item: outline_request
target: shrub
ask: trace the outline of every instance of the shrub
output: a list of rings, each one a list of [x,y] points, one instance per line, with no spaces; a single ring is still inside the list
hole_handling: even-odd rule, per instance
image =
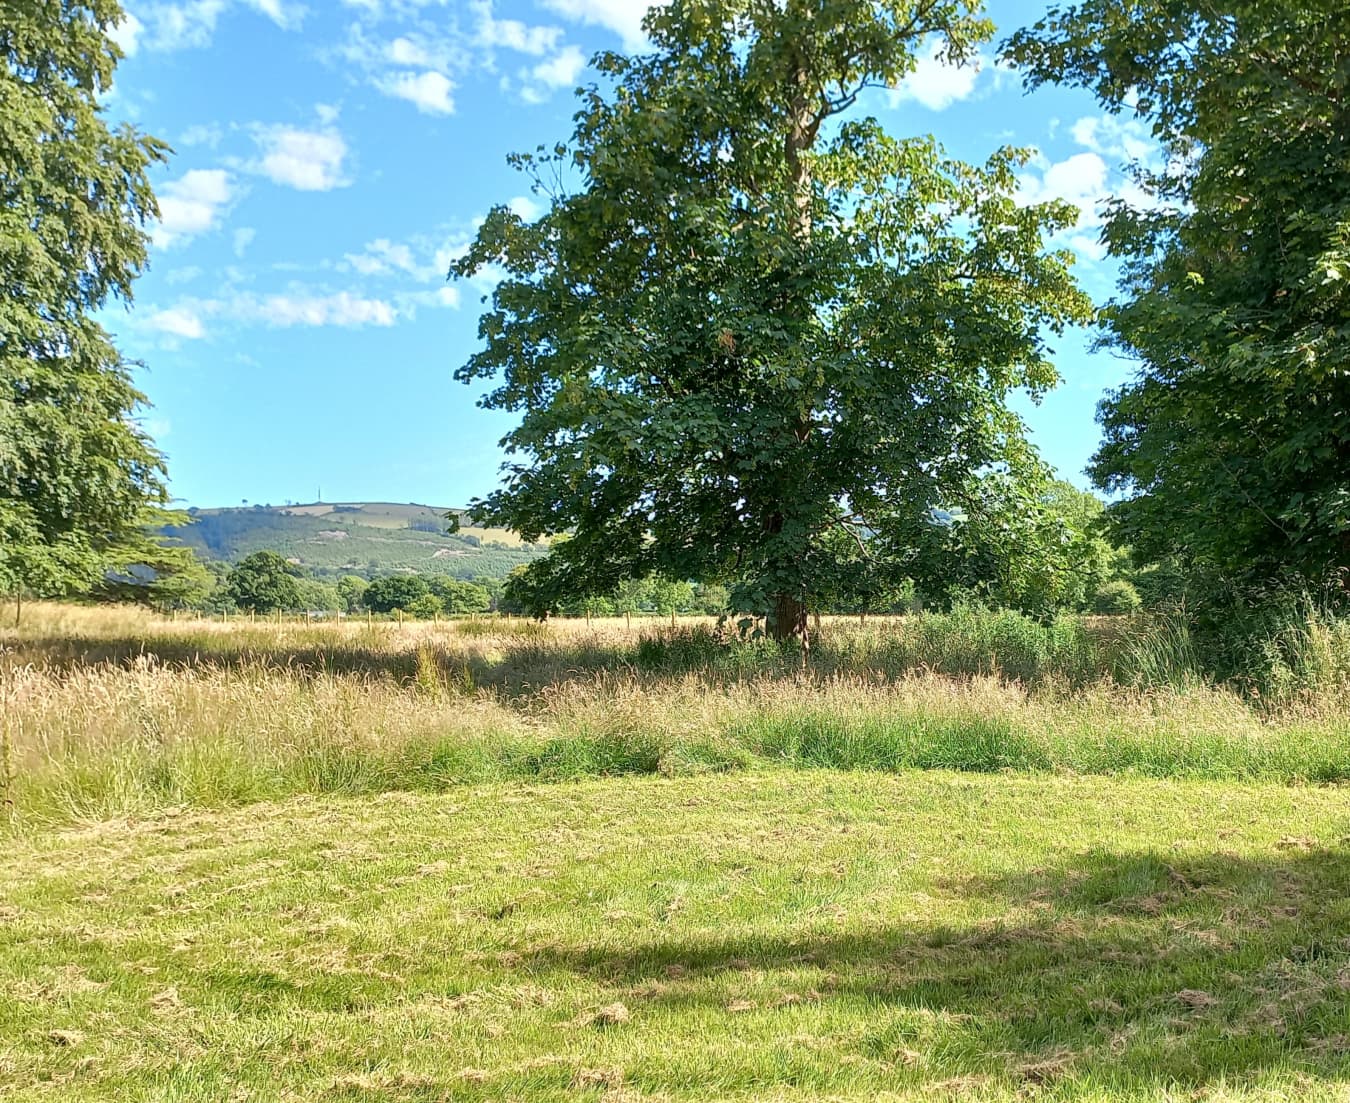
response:
[[[442,612],[443,606],[440,598],[430,593],[425,593],[408,603],[404,608],[406,614],[417,619],[426,620],[433,618]]]
[[[1137,612],[1142,607],[1142,599],[1137,589],[1129,581],[1117,579],[1106,582],[1098,589],[1093,599],[1093,612],[1105,615],[1119,615]]]
[[[428,593],[427,583],[421,578],[414,576],[389,576],[374,580],[364,592],[363,601],[367,608],[378,613],[388,613],[398,609],[408,610],[411,604]]]

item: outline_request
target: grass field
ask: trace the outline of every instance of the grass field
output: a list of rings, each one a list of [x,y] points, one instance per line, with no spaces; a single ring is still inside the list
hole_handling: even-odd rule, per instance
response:
[[[1103,622],[1039,626],[995,615],[825,626],[809,671],[767,645],[720,645],[692,621],[674,631],[616,623],[264,626],[164,622],[138,612],[38,605],[0,638],[6,860],[0,864],[0,1098],[64,1100],[1022,1100],[1313,1100],[1350,1098],[1350,712],[1332,683],[1274,702],[1203,683],[1173,662],[1139,661],[1140,627]],[[1170,677],[1126,685],[1144,667]]]

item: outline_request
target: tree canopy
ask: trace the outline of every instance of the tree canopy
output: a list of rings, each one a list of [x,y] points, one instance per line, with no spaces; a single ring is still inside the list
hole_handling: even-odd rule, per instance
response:
[[[420,576],[392,575],[373,580],[366,589],[362,599],[365,606],[374,612],[389,613],[399,609],[406,609],[419,599],[424,597],[430,592],[427,581]]]
[[[109,90],[120,53],[108,34],[123,13],[114,0],[46,0],[5,6],[0,26],[0,349],[0,591],[24,586],[43,594],[87,588],[103,578],[107,549],[135,535],[147,505],[166,501],[161,457],[133,419],[144,400],[133,384],[128,366],[93,315],[111,299],[128,300],[146,258],[146,222],[158,214],[146,169],[166,155],[165,145],[126,126],[112,131],[104,121],[97,97]]]
[[[1052,11],[1037,25],[1013,36],[1006,49],[1033,85],[1049,80],[1089,88],[1109,110],[1126,109],[1148,123],[1161,149],[1134,169],[1142,199],[1112,205],[1103,238],[1111,253],[1124,262],[1119,298],[1106,312],[1107,342],[1140,362],[1140,374],[1101,404],[1105,438],[1091,469],[1100,486],[1125,495],[1110,511],[1118,535],[1146,561],[1176,561],[1224,583],[1224,590],[1292,577],[1306,582],[1350,566],[1350,95],[1350,24],[1342,0],[1216,0],[1202,4],[1152,0],[1091,0]]]
[[[1045,337],[1091,314],[1068,271],[1069,256],[1045,248],[1046,235],[1071,224],[1076,212],[1063,202],[1020,205],[1013,199],[1021,151],[1001,149],[982,167],[953,161],[929,138],[895,138],[859,109],[870,90],[903,80],[932,35],[952,62],[968,61],[993,31],[972,2],[898,0],[678,0],[646,17],[653,51],[635,58],[605,53],[595,62],[606,84],[584,90],[571,141],[514,158],[550,203],[532,223],[503,207],[494,208],[456,272],[463,277],[490,268],[502,276],[479,327],[484,346],[457,374],[462,381],[495,381],[483,405],[523,414],[509,436],[505,486],[472,509],[478,520],[515,529],[527,539],[570,531],[535,575],[563,594],[611,594],[625,579],[655,576],[734,583],[734,605],[766,610],[779,637],[804,631],[808,606],[841,536],[856,549],[876,532],[922,523],[939,504],[980,509],[979,478],[992,471],[1039,472],[1006,397],[1017,387],[1039,392],[1056,381]]]
[[[264,613],[297,608],[301,602],[301,596],[295,573],[284,558],[272,551],[260,551],[250,555],[234,566],[227,576],[225,590],[228,597],[240,608]]]

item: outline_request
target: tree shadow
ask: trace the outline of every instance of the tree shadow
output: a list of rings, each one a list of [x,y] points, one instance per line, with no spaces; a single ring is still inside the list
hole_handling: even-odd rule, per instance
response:
[[[781,1014],[806,1002],[861,1001],[869,1008],[869,1027],[856,1042],[863,1055],[912,1065],[916,1075],[931,1061],[934,1075],[988,1077],[1015,1085],[1088,1085],[1114,1099],[1149,1084],[1196,1089],[1221,1081],[1230,1085],[1266,1074],[1327,1081],[1350,1076],[1350,852],[1309,848],[1306,840],[1288,839],[1273,857],[1259,860],[1217,853],[1191,857],[1093,852],[1063,867],[995,876],[948,877],[938,888],[948,902],[968,902],[990,917],[962,926],[940,923],[879,924],[860,932],[822,933],[817,927],[784,937],[737,937],[540,947],[523,956],[523,966],[571,972],[612,987],[625,998],[673,1008],[727,1009],[727,990],[778,991],[780,997],[752,1008]]]
[[[61,674],[102,667],[127,668],[150,664],[174,670],[262,671],[280,673],[303,680],[328,675],[389,679],[404,685],[429,676],[462,682],[466,676],[476,686],[494,689],[509,697],[526,695],[546,685],[593,678],[598,672],[635,671],[630,648],[590,643],[543,647],[524,645],[503,653],[468,651],[462,654],[450,652],[434,640],[398,648],[346,639],[328,644],[287,641],[283,636],[256,645],[245,638],[213,637],[208,639],[127,636],[90,638],[58,637],[24,640],[12,651],[22,659]]]
[[[473,637],[383,637],[367,642],[358,637],[319,642],[305,638],[293,639],[246,628],[235,634],[216,633],[134,636],[56,636],[22,639],[8,648],[10,658],[62,674],[97,668],[130,668],[150,664],[176,670],[280,673],[303,681],[325,675],[391,680],[407,686],[427,677],[492,690],[508,701],[529,698],[546,689],[611,674],[658,684],[693,678],[709,686],[777,678],[796,683],[803,676],[798,662],[774,653],[740,652],[703,647],[688,649],[656,648],[651,655],[641,642],[521,637],[501,646],[476,647]],[[825,682],[838,670],[822,666],[811,673]]]
[[[151,663],[173,669],[280,672],[299,678],[333,675],[391,679],[406,685],[430,674],[492,690],[509,699],[533,696],[545,688],[616,673],[654,683],[693,679],[713,688],[746,681],[827,682],[842,675],[894,680],[922,670],[957,680],[993,675],[1017,681],[1034,690],[1044,679],[1030,666],[1020,674],[1018,663],[994,663],[990,655],[957,649],[951,655],[912,654],[893,634],[880,636],[868,648],[854,649],[851,629],[822,637],[804,670],[799,651],[762,640],[733,640],[705,626],[669,628],[657,624],[628,639],[549,634],[548,628],[522,623],[486,639],[447,626],[442,633],[401,636],[391,623],[376,623],[374,630],[324,638],[324,629],[290,623],[276,630],[262,621],[231,625],[229,632],[183,624],[167,632],[139,635],[41,635],[17,639],[0,648],[0,657],[36,664],[59,673],[98,667],[123,667]]]

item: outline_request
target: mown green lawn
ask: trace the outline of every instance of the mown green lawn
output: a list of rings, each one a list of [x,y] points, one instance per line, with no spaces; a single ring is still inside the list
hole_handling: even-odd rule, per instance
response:
[[[1346,1099],[1350,1071],[1350,794],[1345,790],[1142,780],[907,773],[896,776],[804,770],[719,777],[606,779],[533,787],[507,785],[365,799],[310,799],[9,838],[0,871],[0,1098],[68,1100],[356,1100],[1075,1099]]]

